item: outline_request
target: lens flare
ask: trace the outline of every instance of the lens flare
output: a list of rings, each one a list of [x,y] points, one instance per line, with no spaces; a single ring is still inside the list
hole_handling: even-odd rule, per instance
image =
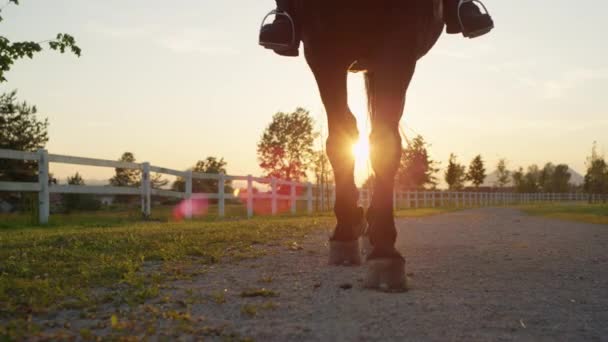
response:
[[[209,200],[205,197],[195,197],[195,198],[183,200],[174,208],[173,213],[173,218],[178,221],[180,221],[190,217],[195,217],[202,216],[207,214],[209,209]]]

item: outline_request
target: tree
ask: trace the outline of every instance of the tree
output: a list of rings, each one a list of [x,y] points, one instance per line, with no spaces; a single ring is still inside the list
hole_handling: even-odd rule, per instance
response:
[[[565,164],[560,164],[554,167],[554,171],[552,177],[552,186],[553,184],[552,192],[561,193],[565,193],[571,190],[570,180],[572,175],[569,170],[569,166]]]
[[[507,163],[505,159],[500,159],[497,165],[497,169],[496,173],[497,175],[497,179],[495,183],[495,186],[502,188],[509,184],[511,173],[507,168]]]
[[[140,175],[140,170],[127,168],[115,168],[115,176],[110,179],[110,185],[120,187],[118,186],[133,187],[138,187],[140,183],[141,176]],[[124,152],[118,161],[124,162],[135,163],[136,160],[134,154],[130,152]]]
[[[123,168],[115,168],[115,176],[109,180],[111,186],[116,186],[139,187],[141,184],[141,171],[137,169]],[[169,181],[162,178],[162,174],[154,173],[150,177],[150,181],[152,189],[159,189],[167,185]],[[130,152],[124,152],[119,161],[124,162],[135,163],[136,161],[134,154]]]
[[[539,183],[540,175],[540,171],[537,165],[530,165],[524,177],[524,183],[523,192],[530,193],[534,193],[539,191],[540,187]]]
[[[594,194],[604,194],[608,193],[608,166],[603,158],[594,160],[588,168],[587,172],[585,176],[584,189],[587,193]]]
[[[20,103],[17,100],[17,93],[14,91],[0,95],[0,148],[24,151],[35,151],[45,146],[49,139],[47,129],[49,124],[47,119],[40,119],[37,114],[37,107],[28,105],[25,101]],[[0,181],[20,181],[24,182],[35,181],[38,167],[36,161],[25,161],[0,159]]]
[[[75,40],[72,36],[62,33],[57,34],[55,39],[39,42],[28,41],[12,42],[4,36],[0,36],[0,83],[6,82],[5,73],[9,71],[14,63],[18,60],[26,57],[33,58],[34,54],[42,51],[45,44],[51,49],[63,53],[67,50],[69,50],[77,56],[80,56],[81,50],[76,44]],[[18,0],[9,0],[0,10],[0,22],[4,21],[3,20],[1,13],[6,5],[10,4],[19,5]]]
[[[518,167],[520,168],[512,173],[512,177],[513,183],[517,192],[524,192],[525,188],[525,182],[524,175],[525,177],[524,171],[522,167]]]
[[[227,163],[223,158],[218,159],[217,157],[209,156],[204,160],[200,160],[190,169],[194,172],[199,173],[212,174],[227,173],[226,169]],[[218,181],[213,179],[193,179],[192,189],[193,193],[217,193],[218,189]],[[183,192],[185,191],[185,181],[182,177],[178,177],[172,186],[172,190]],[[233,191],[232,185],[230,181],[226,181],[224,191],[227,193],[232,193]]]
[[[463,188],[464,182],[466,178],[465,166],[458,163],[455,154],[451,153],[448,166],[445,172],[445,180],[448,185],[450,190],[459,190]]]
[[[587,172],[584,179],[584,189],[587,193],[594,194],[604,194],[608,193],[608,165],[604,159],[604,156],[599,154],[597,151],[597,144],[594,142],[591,156],[587,158]]]
[[[85,182],[81,175],[77,172],[72,176],[67,178],[67,184],[72,185],[81,186],[85,185]]]
[[[306,179],[306,170],[310,169],[314,154],[313,147],[313,143],[316,135],[313,131],[314,123],[309,111],[302,108],[297,108],[295,112],[289,113],[278,112],[274,115],[272,121],[265,130],[257,147],[258,160],[261,168],[265,171],[267,176],[290,180],[297,180]]]
[[[472,161],[470,165],[466,176],[467,180],[471,181],[476,188],[480,188],[479,187],[484,181],[486,177],[484,163],[482,159],[481,155],[477,155]]]
[[[98,210],[101,206],[101,202],[92,195],[86,194],[63,194],[63,206],[65,211],[69,213],[74,210]],[[85,182],[81,175],[77,172],[76,174],[67,178],[67,185],[81,186],[85,185]]]
[[[435,175],[439,170],[436,166],[436,162],[430,159],[427,149],[427,144],[422,136],[418,135],[412,140],[407,140],[407,147],[402,149],[400,164],[397,175],[397,183],[400,188],[404,190],[415,189],[421,189],[427,186],[435,187],[437,183],[437,179]]]
[[[555,166],[551,163],[546,163],[542,170],[540,170],[538,181],[539,187],[542,192],[549,193],[553,192],[554,185],[553,184],[553,177],[555,170]]]
[[[312,170],[314,174],[316,183],[318,185],[324,185],[328,184],[333,183],[333,177],[331,165],[327,156],[324,150],[315,152],[313,157]]]
[[[330,198],[331,192],[329,185],[333,184],[333,174],[331,165],[325,151],[321,150],[315,152],[313,159],[312,167],[312,171],[314,175],[316,184],[317,185],[316,190],[315,196],[319,196],[323,195],[325,199],[326,198]],[[320,208],[321,202],[319,201],[315,201],[316,205],[316,210],[323,210],[326,208]]]
[[[527,172],[524,173],[522,166],[516,171],[512,173],[513,182],[515,186],[517,192],[524,193],[529,193],[538,192],[540,188],[539,182],[540,176],[540,171],[537,165],[532,165],[528,167]]]

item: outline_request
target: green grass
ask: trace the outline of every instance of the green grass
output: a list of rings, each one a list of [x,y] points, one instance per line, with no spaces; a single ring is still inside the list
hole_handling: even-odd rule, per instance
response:
[[[185,279],[205,271],[205,267],[221,260],[238,260],[263,255],[267,245],[279,245],[287,241],[294,244],[307,233],[327,229],[333,226],[335,221],[331,213],[292,217],[287,214],[276,217],[257,217],[250,220],[220,219],[210,216],[190,221],[172,221],[170,208],[155,208],[153,221],[142,221],[137,209],[122,212],[110,211],[64,215],[52,215],[50,224],[42,227],[32,223],[28,215],[0,215],[0,337],[13,336],[16,340],[39,329],[29,323],[29,316],[55,312],[62,309],[74,309],[86,312],[102,305],[138,305],[149,299],[158,297],[163,282],[174,279]],[[397,212],[399,217],[420,217],[446,212],[452,209],[412,209]],[[255,289],[242,295],[267,297],[275,294],[271,291]],[[211,301],[219,303],[225,301],[223,293],[208,294]],[[266,282],[271,282],[273,278],[261,278]],[[228,216],[233,211],[227,207]]]
[[[536,204],[519,206],[518,208],[531,215],[573,221],[597,224],[608,224],[608,204],[578,204],[569,203],[565,204]]]
[[[414,217],[412,218],[430,216],[462,210],[457,208],[451,207],[443,207],[439,208],[427,208],[409,209],[405,209],[397,210],[395,216],[402,218]]]
[[[259,256],[264,249],[255,247],[281,239],[296,239],[311,231],[327,227],[334,221],[330,216],[307,218],[262,218],[250,220],[212,222],[174,222],[170,223],[146,222],[120,224],[110,227],[73,226],[20,229],[11,229],[0,231],[0,292],[0,318],[6,318],[24,312],[42,312],[68,306],[76,308],[91,305],[109,300],[130,303],[137,303],[157,295],[159,282],[173,274],[180,275],[186,264],[196,258],[196,265],[212,264],[223,258],[245,258]],[[153,273],[144,277],[141,271],[145,262],[159,263],[163,266]],[[90,291],[96,288],[107,288],[111,292],[103,291]]]
[[[49,224],[44,227],[64,227],[68,226],[91,227],[109,227],[134,223],[142,222],[142,215],[139,208],[134,207],[112,210],[102,210],[91,212],[75,212],[68,214],[51,214],[49,218]],[[14,229],[38,227],[39,226],[33,217],[30,213],[20,213],[18,214],[0,214],[0,230],[5,229]],[[151,221],[168,222],[175,221],[172,206],[157,206],[152,208]],[[239,205],[226,205],[225,210],[226,218],[235,218],[246,217],[246,207]],[[217,205],[210,205],[206,214],[195,219],[197,221],[211,222],[219,219]],[[305,212],[300,209],[300,213]]]

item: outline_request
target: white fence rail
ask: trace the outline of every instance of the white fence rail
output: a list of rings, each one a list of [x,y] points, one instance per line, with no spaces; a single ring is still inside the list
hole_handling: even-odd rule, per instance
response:
[[[324,210],[331,207],[336,197],[333,186],[316,186],[309,182],[305,183],[283,180],[275,178],[259,178],[261,177],[197,173],[190,170],[182,171],[150,165],[148,162],[134,163],[51,154],[44,150],[33,152],[26,152],[0,149],[0,159],[8,159],[28,161],[36,161],[38,165],[38,182],[25,183],[21,182],[0,182],[0,191],[13,192],[38,192],[39,221],[42,225],[48,222],[50,211],[50,193],[113,195],[140,195],[142,215],[147,218],[151,213],[151,196],[171,197],[187,200],[199,198],[214,199],[218,201],[218,215],[224,217],[226,201],[236,199],[236,195],[224,192],[226,181],[245,181],[247,185],[246,193],[238,196],[246,205],[248,218],[254,216],[254,201],[265,199],[271,201],[271,214],[278,214],[278,201],[289,201],[291,214],[297,214],[297,201],[306,201],[306,212],[311,215],[316,207]],[[599,196],[580,193],[561,193],[557,194],[541,193],[474,192],[420,191],[408,191],[393,193],[394,209],[411,208],[426,208],[452,206],[459,208],[479,206],[509,205],[551,201],[583,201],[599,199]],[[92,166],[141,170],[142,180],[140,187],[88,186],[64,185],[49,185],[49,166],[50,162]],[[184,192],[152,188],[150,174],[152,172],[184,178],[185,188]],[[194,179],[210,179],[219,181],[217,193],[193,193],[193,183]],[[360,189],[360,205],[369,206],[371,191],[367,189]],[[270,185],[270,192],[254,192],[254,182]],[[278,193],[279,186],[289,186],[289,195],[282,195]],[[191,210],[185,209],[186,218],[191,218]],[[304,195],[298,196],[298,189],[304,189]],[[191,201],[185,201],[186,205],[192,205]]]

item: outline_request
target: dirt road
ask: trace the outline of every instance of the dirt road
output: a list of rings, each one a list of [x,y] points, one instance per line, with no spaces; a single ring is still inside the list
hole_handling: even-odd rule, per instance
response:
[[[268,256],[236,263],[221,263],[190,279],[172,283],[161,294],[166,302],[153,304],[174,315],[162,315],[143,306],[122,316],[132,318],[129,328],[136,336],[145,337],[145,326],[152,326],[157,334],[189,336],[193,339],[251,338],[258,341],[320,340],[325,341],[416,341],[423,340],[446,341],[556,341],[608,341],[608,226],[576,223],[527,216],[513,209],[478,209],[424,218],[400,220],[398,247],[406,256],[410,291],[400,294],[387,294],[364,290],[361,285],[364,268],[339,268],[327,266],[327,235],[317,234],[296,245],[287,243],[272,247]],[[92,322],[74,317],[73,327]],[[181,320],[179,314],[188,312],[188,318]],[[103,328],[95,333],[105,335]]]

